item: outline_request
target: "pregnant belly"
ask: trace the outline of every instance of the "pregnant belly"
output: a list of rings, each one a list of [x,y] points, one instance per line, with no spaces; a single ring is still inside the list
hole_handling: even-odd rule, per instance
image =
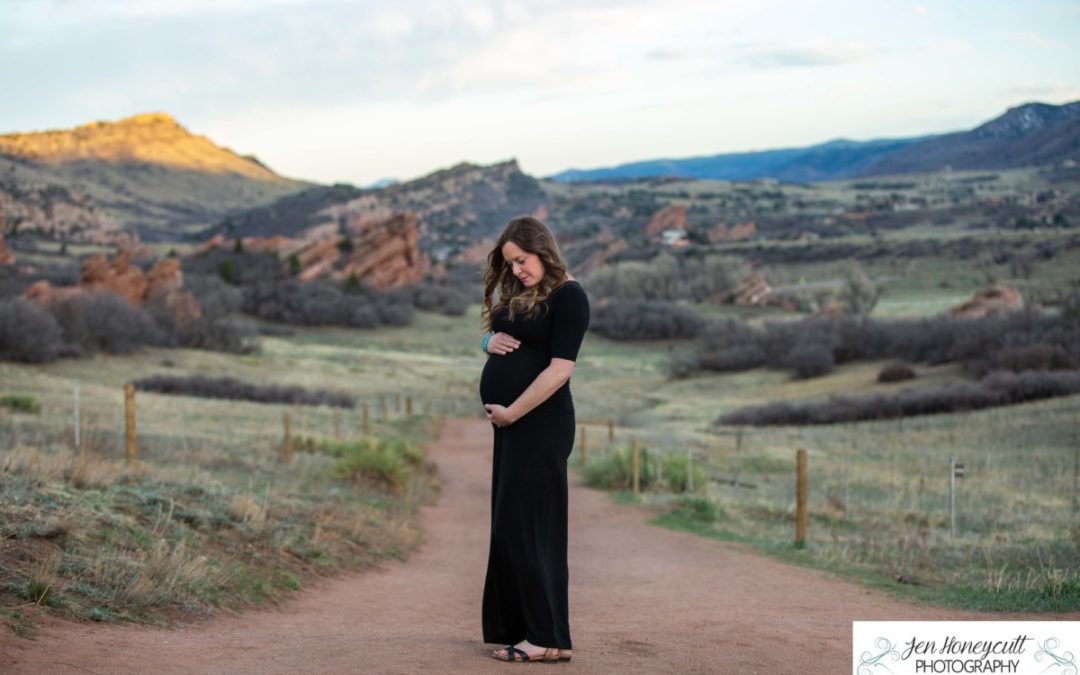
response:
[[[480,382],[480,394],[482,403],[508,406],[513,403],[548,365],[550,361],[548,356],[523,344],[517,350],[505,355],[493,355],[488,358],[483,369]]]

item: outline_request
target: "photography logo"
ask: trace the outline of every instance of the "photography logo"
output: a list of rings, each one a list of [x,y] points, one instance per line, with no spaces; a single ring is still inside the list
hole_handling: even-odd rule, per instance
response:
[[[1080,648],[1080,622],[1070,621],[1046,622],[1002,621],[948,622],[857,622],[853,623],[853,672],[857,675],[879,675],[995,673],[1054,675],[1080,675],[1080,666],[1075,655]]]

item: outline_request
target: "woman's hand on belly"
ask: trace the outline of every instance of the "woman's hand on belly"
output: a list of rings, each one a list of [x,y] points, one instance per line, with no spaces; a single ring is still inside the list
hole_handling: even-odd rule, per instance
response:
[[[506,406],[495,404],[484,404],[487,411],[487,416],[490,421],[498,427],[503,427],[511,425],[518,420],[510,415],[510,411]]]
[[[521,344],[519,340],[504,332],[497,332],[488,340],[487,347],[488,353],[495,355],[505,355],[517,349]]]

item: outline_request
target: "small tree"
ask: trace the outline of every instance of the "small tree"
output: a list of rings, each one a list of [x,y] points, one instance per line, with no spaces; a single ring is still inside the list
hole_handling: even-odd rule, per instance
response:
[[[224,281],[232,285],[235,285],[236,279],[232,259],[224,259],[219,266],[219,275]]]
[[[839,300],[850,315],[865,316],[870,314],[880,298],[882,289],[866,275],[858,264],[853,262],[845,267],[842,273],[844,285],[839,294]]]

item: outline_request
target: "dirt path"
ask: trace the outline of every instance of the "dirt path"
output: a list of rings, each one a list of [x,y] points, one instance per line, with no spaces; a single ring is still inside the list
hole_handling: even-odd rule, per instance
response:
[[[18,673],[406,673],[422,672],[495,673],[526,666],[492,661],[480,637],[480,603],[486,559],[489,516],[490,428],[483,420],[450,420],[431,451],[445,483],[440,504],[424,511],[425,543],[406,563],[390,563],[381,571],[333,579],[309,589],[279,609],[224,617],[173,630],[48,622],[33,641],[0,634],[0,671]],[[572,663],[543,666],[582,673],[838,673],[850,669],[851,620],[1005,618],[904,605],[883,594],[747,553],[736,546],[647,525],[644,510],[612,504],[607,495],[574,483],[570,499],[570,617],[575,649]]]

